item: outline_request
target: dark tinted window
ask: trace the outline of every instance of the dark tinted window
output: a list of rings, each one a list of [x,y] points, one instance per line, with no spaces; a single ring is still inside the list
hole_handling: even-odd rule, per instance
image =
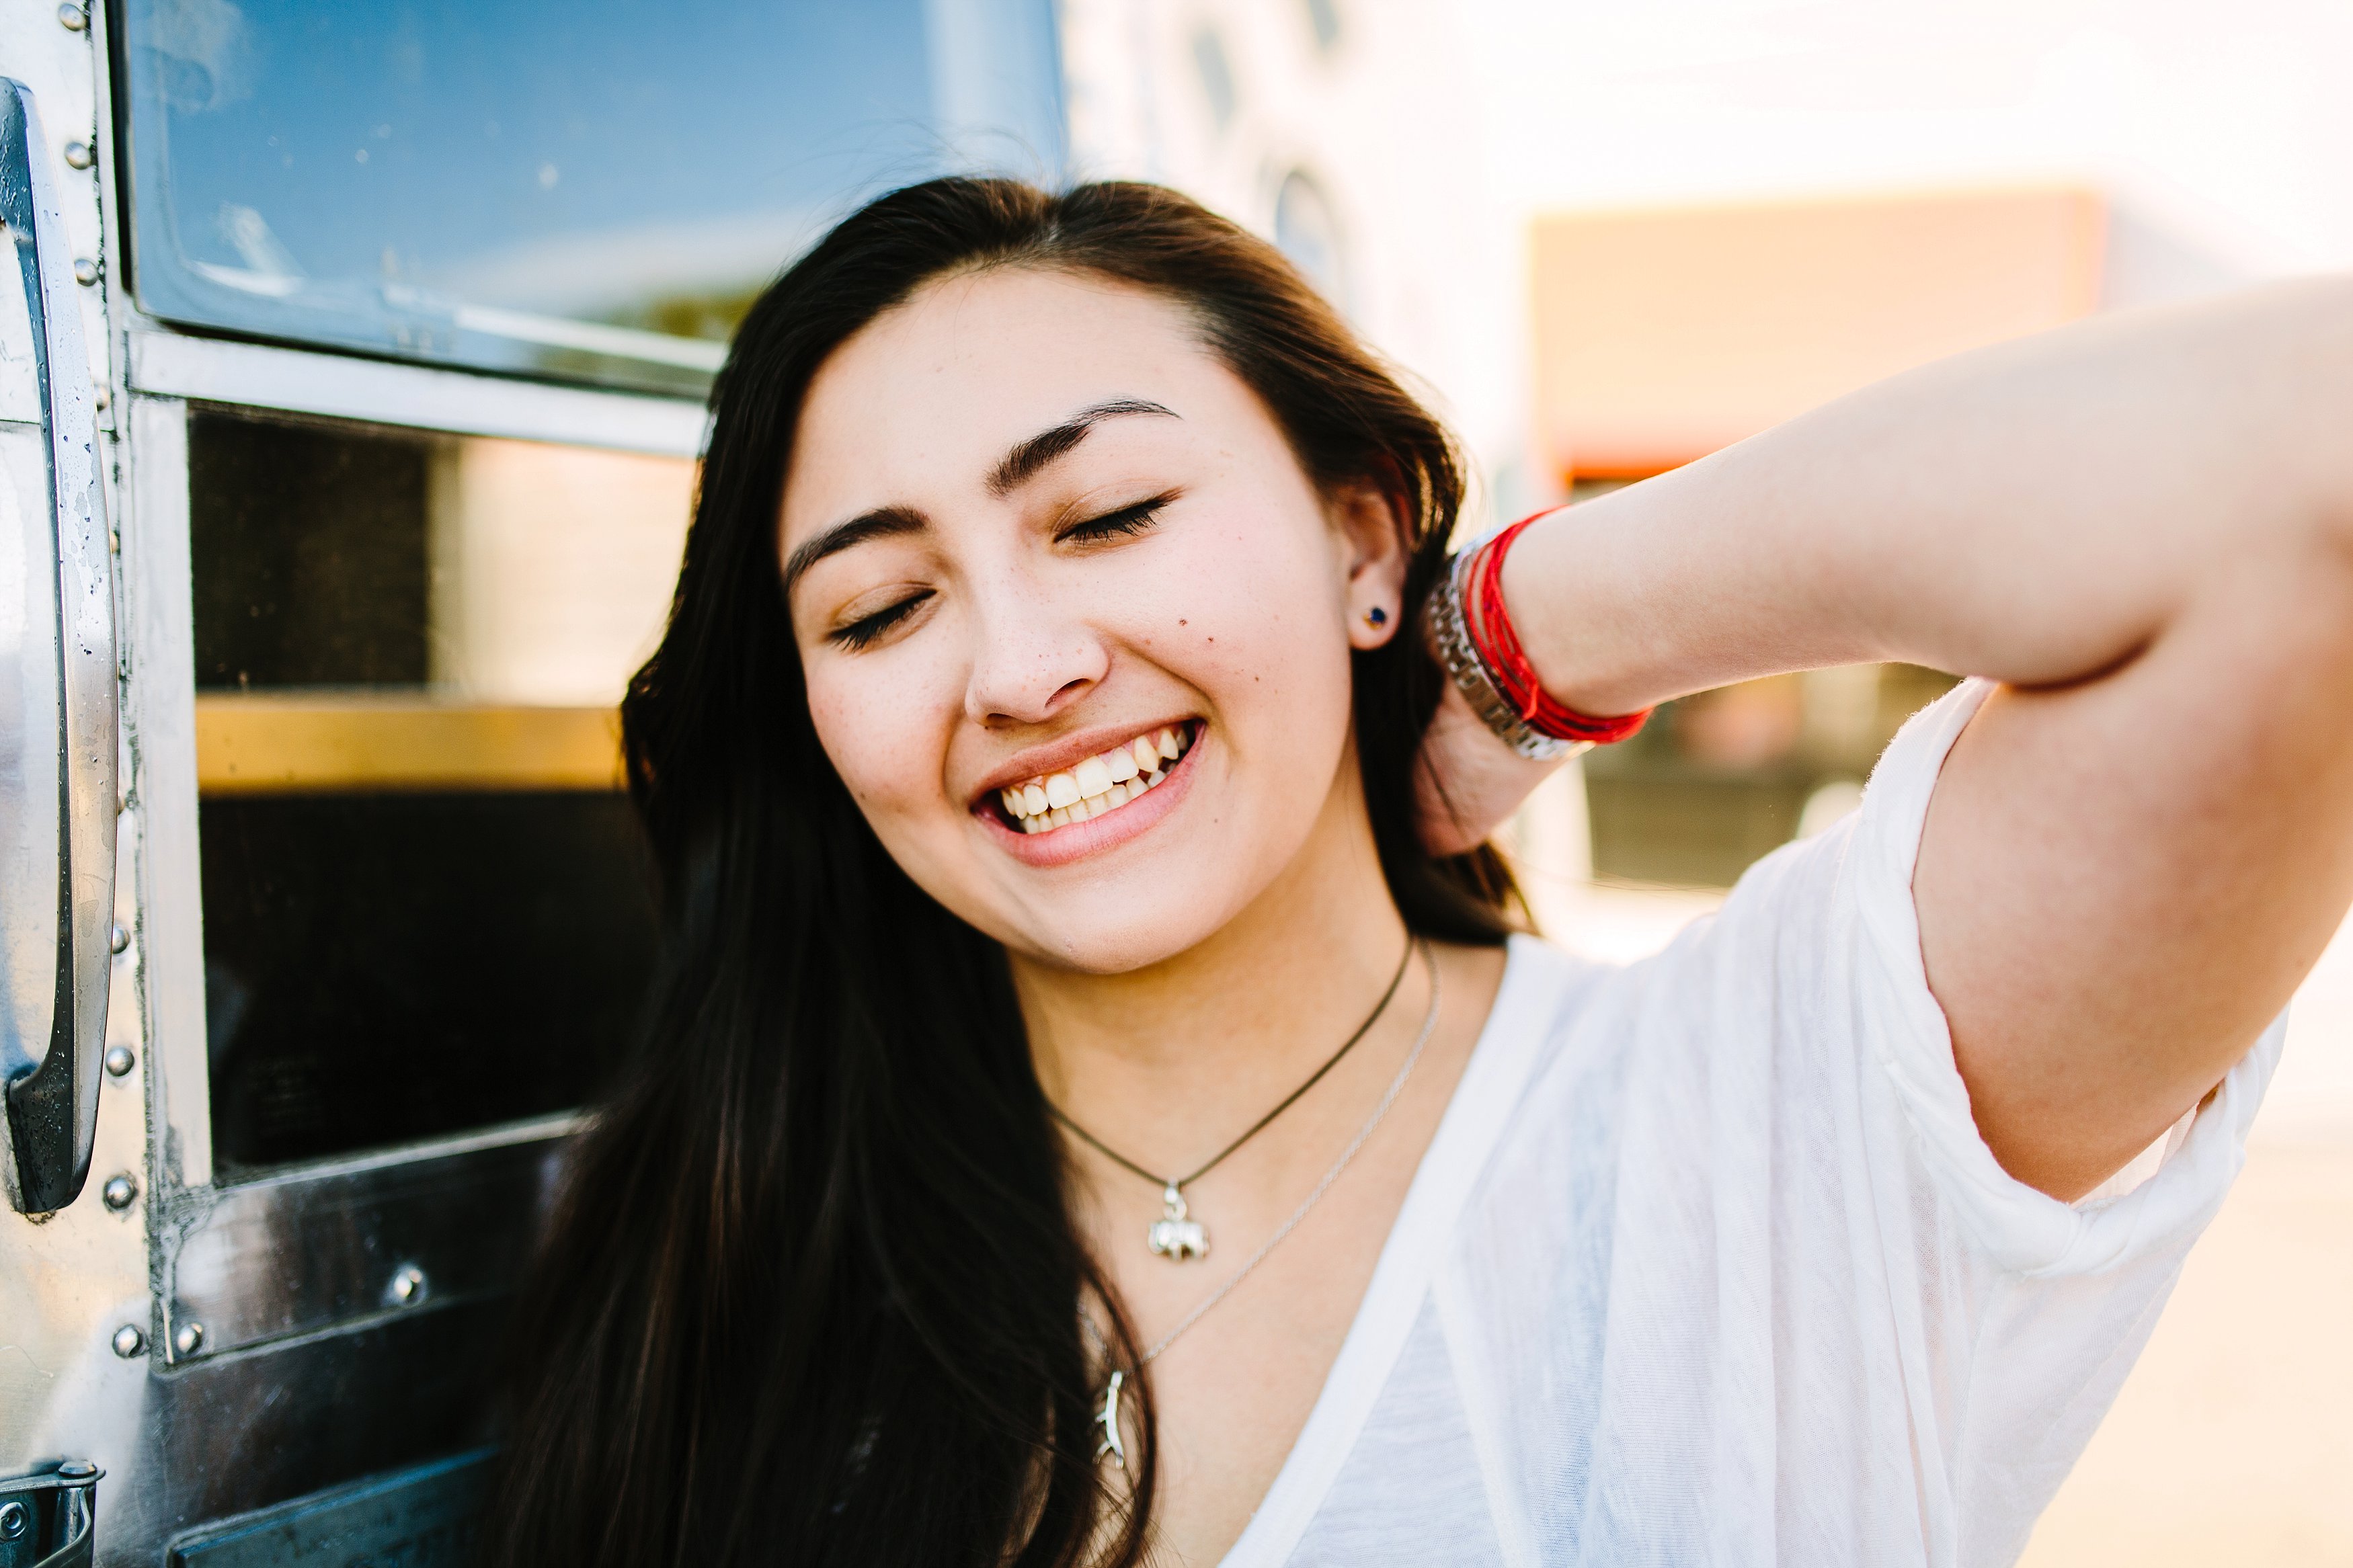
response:
[[[627,1045],[643,990],[654,931],[634,820],[624,798],[615,794],[346,793],[215,798],[201,816],[207,1022],[216,1159],[234,1169],[374,1148],[575,1107],[588,1100]]]
[[[228,1172],[370,1149],[576,1107],[591,1098],[629,1041],[650,967],[655,919],[638,831],[617,779],[613,703],[657,634],[682,532],[691,466],[638,456],[198,411],[190,428],[199,814],[207,1015],[216,1157]]]
[[[418,439],[199,415],[191,451],[196,637],[196,677],[199,686],[237,688],[373,684],[422,685],[427,681],[427,570],[425,533],[429,447]]]

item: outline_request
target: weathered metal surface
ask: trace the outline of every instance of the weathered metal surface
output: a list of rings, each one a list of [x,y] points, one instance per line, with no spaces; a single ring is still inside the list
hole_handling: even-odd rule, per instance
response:
[[[429,1312],[508,1290],[529,1252],[555,1180],[567,1118],[458,1142],[427,1159],[406,1151],[294,1172],[220,1190],[174,1240],[164,1271],[164,1353],[172,1364],[395,1315]],[[200,1327],[195,1345],[184,1352],[180,1342],[190,1327]]]
[[[32,86],[0,75],[0,247],[17,262],[8,333],[6,379],[32,378],[34,399],[8,395],[8,405],[37,404],[45,458],[37,505],[26,494],[31,464],[12,460],[11,496],[0,527],[0,666],[11,678],[0,682],[0,822],[11,844],[0,899],[5,999],[0,1009],[0,1078],[6,1081],[0,1128],[0,1181],[18,1213],[45,1213],[67,1206],[80,1190],[92,1152],[106,1014],[115,860],[119,719],[111,547],[99,476],[99,435],[82,318],[53,157]],[[38,845],[13,842],[51,817]],[[46,964],[36,928],[50,934]]]
[[[101,1561],[154,1568],[164,1544],[197,1529],[378,1474],[477,1447],[485,1440],[487,1405],[504,1330],[504,1301],[486,1300],[208,1361],[153,1376],[140,1458],[146,1479],[136,1493],[110,1491]]]
[[[477,1450],[348,1484],[192,1531],[174,1541],[166,1556],[167,1568],[461,1568],[470,1558],[487,1479],[491,1450]]]

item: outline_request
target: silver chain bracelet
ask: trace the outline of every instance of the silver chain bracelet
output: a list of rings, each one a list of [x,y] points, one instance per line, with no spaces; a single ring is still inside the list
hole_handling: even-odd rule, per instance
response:
[[[1473,643],[1464,619],[1461,578],[1466,566],[1477,552],[1475,548],[1454,554],[1426,602],[1424,622],[1429,645],[1482,721],[1517,753],[1533,761],[1548,762],[1579,754],[1592,748],[1593,742],[1559,739],[1541,733],[1529,725],[1505,698]]]

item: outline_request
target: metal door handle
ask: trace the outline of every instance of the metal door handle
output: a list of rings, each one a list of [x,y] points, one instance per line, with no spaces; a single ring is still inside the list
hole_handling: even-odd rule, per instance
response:
[[[69,1460],[41,1473],[0,1479],[0,1568],[90,1568],[94,1561],[95,1489],[104,1472],[87,1461]]]
[[[57,959],[46,1008],[11,1008],[16,1018],[44,1011],[49,1019],[47,1048],[38,1065],[5,1084],[6,1129],[14,1157],[0,1163],[13,1207],[41,1214],[66,1206],[79,1194],[87,1174],[94,1140],[110,973],[116,829],[118,719],[111,545],[99,484],[96,418],[73,267],[33,96],[21,82],[0,77],[0,221],[22,271],[47,447],[49,498],[47,529],[56,571],[53,626],[24,627],[16,652],[24,659],[46,658],[56,677]],[[46,753],[46,737],[25,732],[13,738],[28,767]],[[50,897],[46,887],[0,889],[0,898]]]

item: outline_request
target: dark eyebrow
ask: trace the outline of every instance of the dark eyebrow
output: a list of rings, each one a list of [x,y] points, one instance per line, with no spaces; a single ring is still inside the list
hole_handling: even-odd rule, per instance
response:
[[[991,493],[1002,497],[1034,477],[1037,473],[1078,446],[1094,424],[1107,418],[1140,415],[1178,417],[1171,410],[1155,403],[1140,400],[1115,400],[1090,406],[1068,420],[1013,447],[990,473],[987,482]]]
[[[1063,423],[1015,445],[1000,460],[987,479],[991,493],[1003,497],[1076,447],[1096,423],[1108,418],[1142,415],[1180,417],[1163,405],[1146,400],[1113,400],[1088,407]],[[902,505],[889,505],[862,513],[804,542],[788,554],[783,569],[783,590],[788,596],[799,577],[822,558],[871,540],[924,531],[930,523],[922,512]]]
[[[802,542],[789,553],[783,570],[784,593],[789,595],[798,577],[822,558],[870,540],[926,531],[930,524],[923,513],[911,508],[894,505],[875,509],[843,522]]]

